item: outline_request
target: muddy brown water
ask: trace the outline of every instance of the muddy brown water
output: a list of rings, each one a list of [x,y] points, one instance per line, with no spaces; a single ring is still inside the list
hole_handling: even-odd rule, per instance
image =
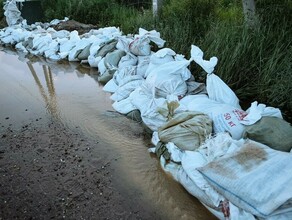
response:
[[[3,120],[4,126],[25,124],[31,117],[42,117],[42,121],[54,119],[59,121],[68,128],[77,132],[81,132],[90,137],[102,142],[99,149],[101,154],[115,154],[118,159],[116,165],[119,174],[116,181],[120,183],[122,190],[126,191],[128,195],[142,199],[144,203],[159,211],[160,216],[164,219],[184,219],[205,220],[216,219],[197,199],[192,196],[179,184],[161,169],[159,161],[155,156],[148,153],[147,149],[151,147],[150,136],[146,134],[142,126],[136,122],[128,119],[114,111],[111,106],[110,94],[105,93],[97,80],[97,70],[76,63],[60,62],[50,62],[40,59],[29,59],[10,51],[0,51],[0,104],[0,118],[9,118],[9,120]]]

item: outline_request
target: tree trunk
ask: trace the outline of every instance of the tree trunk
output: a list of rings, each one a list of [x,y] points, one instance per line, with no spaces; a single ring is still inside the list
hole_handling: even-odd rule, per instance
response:
[[[160,11],[163,4],[163,0],[154,0],[152,1],[153,11],[153,16],[156,17],[158,16],[159,12]]]
[[[255,25],[257,21],[255,9],[256,9],[255,5],[255,1],[253,0],[242,0],[243,7],[243,11],[245,19],[245,23],[246,22],[248,26],[253,26]]]

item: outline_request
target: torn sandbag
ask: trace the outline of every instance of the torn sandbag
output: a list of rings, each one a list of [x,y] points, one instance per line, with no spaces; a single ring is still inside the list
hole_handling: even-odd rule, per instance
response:
[[[183,150],[194,150],[198,148],[212,132],[212,120],[206,115],[200,112],[191,112],[187,111],[187,112],[180,113],[178,114],[164,125],[158,129],[158,134],[161,141],[165,143],[172,142],[178,147]]]

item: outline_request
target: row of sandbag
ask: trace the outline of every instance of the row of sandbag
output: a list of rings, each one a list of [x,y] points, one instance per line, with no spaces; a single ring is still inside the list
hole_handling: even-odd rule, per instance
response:
[[[72,61],[86,62],[93,67],[98,67],[100,74],[99,80],[106,83],[104,90],[112,93],[113,107],[122,114],[128,114],[135,111],[140,115],[143,121],[158,137],[156,153],[161,152],[159,156],[165,169],[173,174],[174,178],[180,182],[189,192],[195,196],[213,212],[221,218],[222,216],[219,210],[223,208],[231,213],[231,219],[241,218],[250,219],[254,215],[262,218],[276,216],[274,210],[278,213],[287,213],[287,209],[278,210],[274,207],[265,212],[255,206],[259,212],[252,211],[250,207],[246,207],[223,192],[217,193],[214,200],[215,191],[219,190],[210,183],[217,183],[215,179],[203,174],[198,181],[191,175],[193,171],[197,172],[199,167],[207,166],[211,162],[210,155],[210,150],[207,150],[205,161],[201,158],[191,157],[187,160],[177,157],[175,152],[178,152],[180,156],[197,154],[208,140],[215,141],[216,137],[207,138],[215,133],[220,137],[221,132],[226,131],[233,137],[225,137],[232,142],[242,138],[247,128],[262,120],[262,116],[277,116],[277,123],[281,118],[281,113],[278,109],[270,108],[256,102],[252,103],[251,108],[247,111],[242,110],[236,96],[221,79],[212,72],[218,60],[214,57],[209,60],[204,60],[202,51],[197,46],[192,46],[190,60],[168,48],[164,48],[155,52],[151,51],[151,41],[155,43],[158,47],[162,47],[164,43],[158,32],[139,29],[139,34],[134,36],[123,36],[117,28],[106,28],[92,31],[80,37],[77,32],[56,31],[52,29],[44,29],[39,27],[29,30],[16,25],[0,31],[1,42],[14,45],[23,51],[53,59],[68,59]],[[187,67],[194,61],[208,73],[206,86],[195,81]],[[213,152],[213,160],[219,158],[223,155],[229,157],[230,145],[218,145]],[[263,161],[269,161],[263,152],[254,147],[243,152],[248,155],[246,152],[263,157]],[[247,166],[250,171],[258,167],[249,164],[261,164],[255,158],[249,159],[246,155],[248,162]],[[238,188],[235,187],[234,194],[246,201],[257,198],[255,194],[250,193],[250,197],[237,195]],[[226,185],[230,183],[227,178],[223,178],[222,189],[226,189]],[[233,170],[237,174],[245,174],[241,168]],[[283,199],[276,203],[289,208]],[[286,194],[289,198],[290,194],[279,190],[275,193]],[[223,175],[224,167],[217,165],[222,172],[216,172]],[[286,170],[286,167],[274,166],[280,170]],[[286,149],[289,144],[289,135],[281,139],[288,139]],[[216,151],[224,146],[224,153]],[[267,180],[265,176],[259,183],[260,184]],[[168,167],[174,167],[179,169],[173,171]],[[254,181],[255,176],[251,175],[250,181]],[[250,190],[250,188],[244,188],[243,193]],[[286,182],[292,175],[286,175]],[[196,164],[199,160],[203,163]],[[265,165],[262,170],[267,170]],[[187,167],[191,167],[191,173]],[[282,175],[276,176],[281,179]],[[288,161],[283,157],[285,163]],[[270,175],[271,173],[262,172]],[[167,158],[167,162],[163,159]]]
[[[247,111],[242,110],[236,96],[224,82],[212,72],[217,62],[216,58],[212,58],[208,61],[203,60],[203,53],[197,46],[192,46],[190,60],[186,59],[169,48],[164,48],[146,57],[140,63],[141,57],[137,57],[136,61],[124,66],[124,59],[134,60],[135,56],[127,51],[121,58],[112,74],[107,75],[104,90],[112,93],[113,107],[122,114],[128,114],[133,111],[138,111],[143,121],[153,132],[156,148],[152,150],[160,157],[162,167],[173,175],[190,193],[196,197],[212,212],[219,218],[242,219],[286,219],[291,217],[291,187],[284,188],[278,185],[274,186],[260,187],[267,182],[273,183],[275,177],[279,183],[287,184],[292,179],[292,175],[282,175],[279,171],[289,172],[291,153],[281,151],[290,151],[292,142],[291,135],[291,125],[283,120],[280,110],[254,102]],[[206,87],[196,82],[188,70],[188,66],[193,60],[208,73]],[[263,142],[270,146],[242,138],[243,136]],[[105,69],[101,75],[107,74]],[[281,160],[280,164],[275,162]],[[274,172],[278,173],[272,177]],[[145,62],[149,58],[149,63]]]

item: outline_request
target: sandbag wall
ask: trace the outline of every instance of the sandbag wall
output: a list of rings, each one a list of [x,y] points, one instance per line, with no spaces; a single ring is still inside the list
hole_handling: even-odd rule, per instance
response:
[[[137,114],[144,124],[153,132],[152,141],[155,147],[148,150],[158,156],[164,171],[171,173],[175,180],[181,183],[189,193],[196,197],[213,213],[220,219],[292,219],[292,172],[290,172],[291,162],[292,132],[291,125],[283,120],[280,110],[253,102],[248,110],[243,110],[239,104],[239,100],[234,93],[214,72],[218,60],[215,56],[205,61],[203,51],[195,45],[191,45],[189,59],[184,55],[178,54],[170,48],[164,48],[165,42],[155,30],[150,31],[140,28],[137,35],[124,35],[117,27],[108,27],[90,31],[80,36],[77,31],[57,31],[49,26],[61,21],[54,20],[50,23],[44,24],[38,23],[29,26],[23,21],[0,30],[0,43],[5,46],[10,45],[20,52],[27,53],[53,60],[65,59],[76,62],[86,63],[99,71],[99,81],[105,84],[104,91],[111,93],[114,109],[121,114],[128,115],[133,113]],[[188,67],[192,61],[201,67],[207,74],[206,84],[196,82]],[[154,43],[160,49],[152,51]]]

